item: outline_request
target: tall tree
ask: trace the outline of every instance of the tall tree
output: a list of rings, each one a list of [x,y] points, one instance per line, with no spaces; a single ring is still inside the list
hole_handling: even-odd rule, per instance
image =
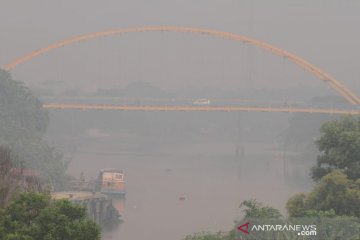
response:
[[[49,122],[49,118],[47,110],[43,108],[41,103],[21,82],[17,82],[12,79],[9,73],[0,69],[0,146],[4,146],[10,149],[19,159],[23,163],[25,167],[36,169],[41,171],[44,178],[51,181],[54,185],[59,185],[64,178],[66,168],[66,164],[62,160],[62,156],[54,148],[50,146],[43,140],[43,136],[47,128]]]
[[[327,174],[335,170],[341,170],[347,175],[349,179],[355,180],[360,178],[360,118],[357,118],[348,116],[341,119],[328,122],[322,125],[321,130],[321,137],[316,143],[321,154],[317,157],[317,165],[312,168],[312,173],[311,173],[313,180],[318,181]]]
[[[286,207],[290,217],[309,217],[318,216],[329,217],[337,215],[344,216],[351,216],[360,218],[360,179],[356,181],[349,180],[345,174],[339,171],[333,171],[322,178],[321,180],[314,190],[308,194],[297,194],[288,200]]]

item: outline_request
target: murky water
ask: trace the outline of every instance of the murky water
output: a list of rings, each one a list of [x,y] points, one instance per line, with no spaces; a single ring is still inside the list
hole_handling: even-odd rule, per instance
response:
[[[116,139],[107,137],[83,146],[72,156],[73,160],[70,166],[70,172],[75,175],[84,170],[88,177],[95,176],[98,170],[102,168],[112,167],[125,169],[127,194],[125,199],[115,199],[114,203],[122,214],[124,222],[117,228],[103,233],[103,240],[117,239],[128,240],[140,239],[155,240],[183,239],[186,235],[196,232],[207,231],[213,232],[230,230],[233,226],[233,221],[242,215],[238,205],[245,199],[255,198],[264,203],[280,209],[284,212],[285,203],[289,196],[300,191],[307,191],[310,187],[307,169],[300,170],[292,165],[290,159],[286,165],[281,152],[273,149],[278,147],[274,144],[259,144],[243,145],[244,153],[235,158],[235,144],[209,143],[170,145],[159,146],[155,152],[127,151],[121,150]],[[294,180],[294,168],[298,177]]]
[[[285,203],[292,194],[311,190],[312,184],[309,175],[309,170],[316,158],[299,156],[289,151],[284,155],[284,146],[279,143],[279,134],[286,129],[289,115],[253,114],[180,113],[124,112],[77,112],[65,111],[51,113],[51,122],[48,133],[49,142],[63,150],[66,156],[72,159],[68,172],[77,177],[83,171],[87,178],[95,177],[101,168],[118,168],[124,170],[127,191],[126,198],[113,200],[121,213],[124,221],[119,227],[110,231],[103,231],[103,239],[142,240],[179,240],[192,233],[206,231],[215,232],[233,229],[234,220],[242,216],[238,205],[244,200],[254,198],[285,213]]]

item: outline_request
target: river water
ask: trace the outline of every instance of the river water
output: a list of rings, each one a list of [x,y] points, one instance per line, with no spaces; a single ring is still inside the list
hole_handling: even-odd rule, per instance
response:
[[[277,208],[284,212],[284,208],[287,198],[297,192],[309,190],[311,184],[308,179],[308,169],[303,167],[301,171],[291,160],[283,157],[283,153],[277,149],[277,145],[273,143],[243,144],[241,153],[236,155],[235,143],[228,143],[164,144],[152,149],[132,151],[126,150],[118,146],[118,139],[107,136],[103,136],[83,145],[72,155],[72,159],[69,169],[71,174],[76,175],[84,171],[87,177],[96,176],[98,169],[111,167],[125,170],[126,190],[126,198],[114,199],[114,204],[120,212],[124,221],[117,228],[103,231],[103,240],[113,239],[132,240],[136,239],[157,240],[182,239],[188,234],[205,231],[214,232],[231,230],[234,220],[243,216],[239,205],[244,200],[254,198],[266,204]]]

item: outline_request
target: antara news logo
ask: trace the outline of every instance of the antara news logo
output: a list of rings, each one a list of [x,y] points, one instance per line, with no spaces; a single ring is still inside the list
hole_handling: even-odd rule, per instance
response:
[[[317,232],[316,225],[273,225],[269,224],[257,225],[250,225],[250,222],[246,222],[248,223],[243,224],[237,228],[239,231],[245,234],[250,234],[253,232],[259,232],[263,231],[268,232],[282,232],[286,231],[295,232],[300,236],[316,236]]]

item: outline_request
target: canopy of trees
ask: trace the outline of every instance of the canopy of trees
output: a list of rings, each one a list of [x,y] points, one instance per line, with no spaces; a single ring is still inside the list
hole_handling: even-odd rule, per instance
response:
[[[244,207],[243,211],[245,214],[244,219],[253,218],[267,218],[278,219],[283,216],[281,215],[279,210],[269,206],[265,206],[261,203],[257,201],[254,199],[250,200],[246,200],[241,203],[240,207]]]
[[[22,83],[14,81],[11,77],[9,73],[0,69],[0,146],[8,147],[26,167],[42,171],[42,176],[47,180],[51,180],[52,184],[56,186],[61,185],[65,175],[66,165],[62,160],[62,156],[57,152],[43,140],[43,135],[47,128],[49,120],[48,112],[42,108],[42,104],[37,98],[33,96],[29,89],[25,87]]]
[[[312,192],[308,194],[301,193],[297,194],[289,199],[286,206],[288,212],[291,217],[301,217],[312,216],[316,213],[321,216],[342,215],[360,217],[360,179],[356,181],[349,180],[345,174],[339,171],[335,171],[322,178],[322,179]]]
[[[316,143],[318,148],[321,153],[318,157],[316,166],[312,168],[312,177],[315,181],[319,181],[325,175],[335,170],[341,170],[347,175],[349,179],[355,180],[360,178],[360,118],[350,117],[345,117],[341,119],[328,122],[322,125],[321,130],[321,138]]]
[[[86,212],[84,207],[70,203],[68,200],[51,200],[49,195],[30,193],[24,193],[19,196],[8,206],[4,209],[0,209],[0,239],[9,240],[58,240],[62,239],[81,240],[96,240],[100,239],[100,230],[96,223],[86,218]]]
[[[286,207],[290,217],[298,217],[315,216],[322,217],[349,216],[360,217],[360,118],[348,116],[338,120],[334,120],[324,123],[320,128],[321,135],[320,139],[315,142],[321,154],[317,157],[317,164],[312,168],[311,175],[314,181],[318,182],[314,190],[308,194],[299,193],[290,198],[287,203]]]

